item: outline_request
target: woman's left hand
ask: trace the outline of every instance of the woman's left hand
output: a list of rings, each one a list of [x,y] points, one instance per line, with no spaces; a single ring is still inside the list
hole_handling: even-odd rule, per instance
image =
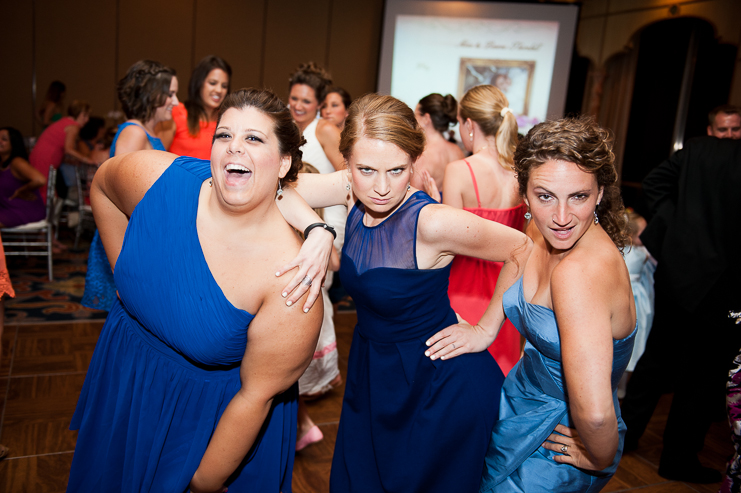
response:
[[[590,460],[588,452],[580,438],[576,429],[567,427],[558,423],[554,431],[542,445],[546,449],[563,454],[554,456],[555,461],[561,463],[569,464],[581,469],[596,471],[601,469]]]
[[[428,339],[425,344],[430,347],[425,352],[425,356],[429,357],[431,360],[440,359],[446,360],[466,353],[475,352],[480,352],[488,348],[493,340],[492,336],[484,330],[481,326],[477,325],[472,326],[464,320],[456,313],[459,323],[448,327],[437,333]]]
[[[303,307],[304,313],[308,312],[321,293],[321,288],[324,282],[333,246],[333,234],[321,228],[314,228],[305,240],[297,257],[277,271],[275,276],[280,276],[297,267],[298,271],[282,292],[283,297],[288,297],[286,304],[290,306],[295,303],[309,290],[309,294]]]

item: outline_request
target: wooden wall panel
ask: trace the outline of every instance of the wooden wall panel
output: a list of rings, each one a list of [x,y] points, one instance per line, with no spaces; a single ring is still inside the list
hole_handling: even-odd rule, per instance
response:
[[[35,18],[36,24],[36,48],[37,104],[43,100],[50,82],[56,79],[65,83],[67,90],[65,101],[66,105],[77,99],[86,101],[92,105],[91,114],[105,117],[108,112],[114,109],[112,91],[115,81],[115,3],[95,0],[68,0],[64,2],[53,0],[36,0]]]
[[[351,0],[334,0],[331,19],[329,53],[327,65],[332,74],[334,83],[346,89],[355,98],[376,90],[376,86],[382,29],[384,0],[366,0],[362,2]]]
[[[180,87],[178,97],[184,97],[187,93],[186,86],[192,69],[193,47],[193,24],[194,0],[120,0],[119,5],[118,79],[122,77],[133,63],[141,59],[150,59],[171,67],[176,70]]]
[[[25,135],[30,135],[32,131],[32,117],[35,104],[32,95],[32,42],[32,8],[30,2],[19,2],[15,0],[0,0],[0,10],[6,20],[0,30],[0,44],[3,48],[0,53],[0,57],[3,74],[0,78],[0,126],[14,126]],[[43,87],[44,95],[47,87]]]
[[[287,102],[289,76],[301,63],[313,61],[326,68],[327,34],[329,22],[330,0],[313,0],[309,2],[302,0],[269,0],[265,26],[266,31],[264,52],[265,56],[265,73],[262,86],[272,89]]]
[[[244,87],[261,87],[263,60],[263,22],[267,0],[223,0],[218,3],[218,8],[214,8],[215,4],[207,0],[196,0],[195,53],[193,66],[206,55],[216,55],[222,57],[231,65],[233,73],[231,86],[233,91]],[[183,75],[180,80],[182,89],[179,93],[184,100],[187,96],[186,80]]]

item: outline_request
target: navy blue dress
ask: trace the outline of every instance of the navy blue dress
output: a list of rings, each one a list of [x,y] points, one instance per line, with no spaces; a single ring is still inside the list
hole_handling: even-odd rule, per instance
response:
[[[422,208],[435,202],[422,192],[416,192],[389,217],[376,227],[363,226],[364,206],[358,202],[348,216],[340,273],[342,283],[356,304],[358,317],[349,358],[346,388],[331,472],[330,490],[337,493],[356,492],[446,492],[474,492],[478,490],[491,430],[497,418],[503,374],[489,352],[467,354],[447,361],[431,360],[424,355],[427,338],[457,321],[447,295],[450,268],[419,270],[416,258],[417,221]]]
[[[110,310],[116,298],[116,288],[112,271],[97,229],[90,246],[84,291],[81,303],[84,307],[108,311]],[[110,148],[109,157],[115,157],[116,143],[121,133],[126,127],[134,125],[144,129],[139,125],[132,122],[125,122],[119,126]],[[145,130],[148,141],[154,150],[167,151],[159,138],[152,136]]]
[[[225,408],[241,387],[239,372],[253,315],[230,304],[210,272],[201,248],[196,228],[199,192],[204,181],[210,177],[210,162],[183,156],[175,160],[146,194],[131,215],[115,270],[115,281],[121,300],[115,300],[98,340],[70,428],[79,430],[68,486],[68,492],[185,492]],[[296,436],[297,388],[295,384],[290,390],[276,397],[254,446],[230,481],[229,492],[290,492]]]
[[[563,372],[559,331],[554,311],[546,307],[525,302],[521,277],[504,295],[503,304],[506,315],[527,340],[523,357],[508,375],[503,387],[499,419],[494,428],[490,447],[486,457],[486,470],[482,478],[481,493],[515,493],[549,491],[564,493],[598,492],[605,486],[616,470],[621,457],[626,426],[622,420],[617,395],[617,385],[631,357],[636,330],[624,339],[613,341],[613,366],[611,378],[614,407],[618,423],[619,445],[613,463],[603,471],[585,471],[569,465],[556,462],[552,456],[561,454],[544,448],[542,444],[559,423],[569,427],[574,427],[569,414],[568,399]]]

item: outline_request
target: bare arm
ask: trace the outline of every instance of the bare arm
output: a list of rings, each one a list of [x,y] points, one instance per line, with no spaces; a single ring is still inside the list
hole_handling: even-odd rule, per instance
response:
[[[77,142],[80,128],[76,125],[70,125],[65,128],[65,153],[86,164],[97,164],[77,150]]]
[[[320,120],[317,125],[316,136],[325,154],[336,170],[341,171],[345,169],[345,164],[344,159],[339,150],[340,140],[340,131],[336,126],[324,120]]]
[[[461,180],[459,177],[459,166],[464,165],[463,161],[455,161],[447,165],[445,171],[443,183],[443,188],[444,192],[443,197],[443,203],[459,209],[463,209],[463,201],[461,187]]]
[[[290,388],[298,379],[310,363],[317,341],[323,313],[323,303],[316,304],[307,315],[298,315],[283,304],[276,293],[267,293],[258,312],[248,328],[248,340],[240,371],[242,387],[231,401],[220,419],[201,462],[192,479],[191,490],[196,493],[222,491],[226,480],[236,469],[252,446],[271,407],[274,397]]]
[[[45,185],[46,185],[46,178],[27,161],[19,157],[15,157],[10,164],[12,174],[27,183],[15,190],[13,194],[8,198],[11,200],[16,198],[20,198],[26,200],[33,200],[37,197],[34,193],[29,196],[29,193]]]
[[[504,292],[521,276],[532,248],[532,241],[521,232],[495,222],[486,220],[465,211],[445,206],[427,206],[421,213],[418,229],[418,252],[426,252],[425,256],[436,253],[441,264],[446,256],[464,255],[503,263],[492,298],[485,312],[475,326],[462,322],[438,332],[427,341],[429,348],[425,354],[433,359],[448,359],[465,353],[482,351],[486,349],[496,337],[505,319],[502,303]]]
[[[90,198],[94,216],[99,233],[111,266],[115,266],[116,261],[121,249],[129,217],[136,206],[151,186],[175,159],[174,155],[159,151],[142,151],[136,153],[111,158],[98,168],[91,187]]]
[[[159,122],[155,128],[155,133],[157,137],[161,140],[163,145],[164,145],[165,149],[169,150],[174,138],[177,128],[177,126],[174,120]]]
[[[143,150],[150,150],[151,146],[148,141],[146,132],[140,127],[136,125],[129,125],[121,131],[116,142],[116,148],[115,155],[118,156],[131,152]]]
[[[559,328],[562,360],[569,399],[570,414],[585,450],[585,457],[589,462],[578,466],[599,471],[609,466],[614,459],[618,444],[618,430],[612,395],[611,380],[613,353],[612,319],[611,298],[614,294],[614,283],[610,283],[610,271],[605,272],[604,263],[596,259],[576,258],[566,258],[554,270],[551,279],[551,296]]]

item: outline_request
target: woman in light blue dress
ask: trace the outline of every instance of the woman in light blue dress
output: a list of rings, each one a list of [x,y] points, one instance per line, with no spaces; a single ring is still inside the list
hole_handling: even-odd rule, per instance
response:
[[[527,339],[523,357],[509,374],[502,388],[498,422],[494,425],[479,492],[595,492],[603,488],[617,468],[621,455],[625,426],[621,418],[616,389],[631,355],[635,333],[636,315],[628,272],[620,251],[626,240],[624,211],[620,197],[608,133],[589,119],[567,119],[537,124],[519,144],[514,158],[520,191],[528,207],[528,234],[535,243],[521,278],[505,293],[502,303],[507,316]],[[443,330],[444,339],[433,338],[433,353],[444,355],[454,347],[466,347],[484,332],[473,332],[460,325]]]

